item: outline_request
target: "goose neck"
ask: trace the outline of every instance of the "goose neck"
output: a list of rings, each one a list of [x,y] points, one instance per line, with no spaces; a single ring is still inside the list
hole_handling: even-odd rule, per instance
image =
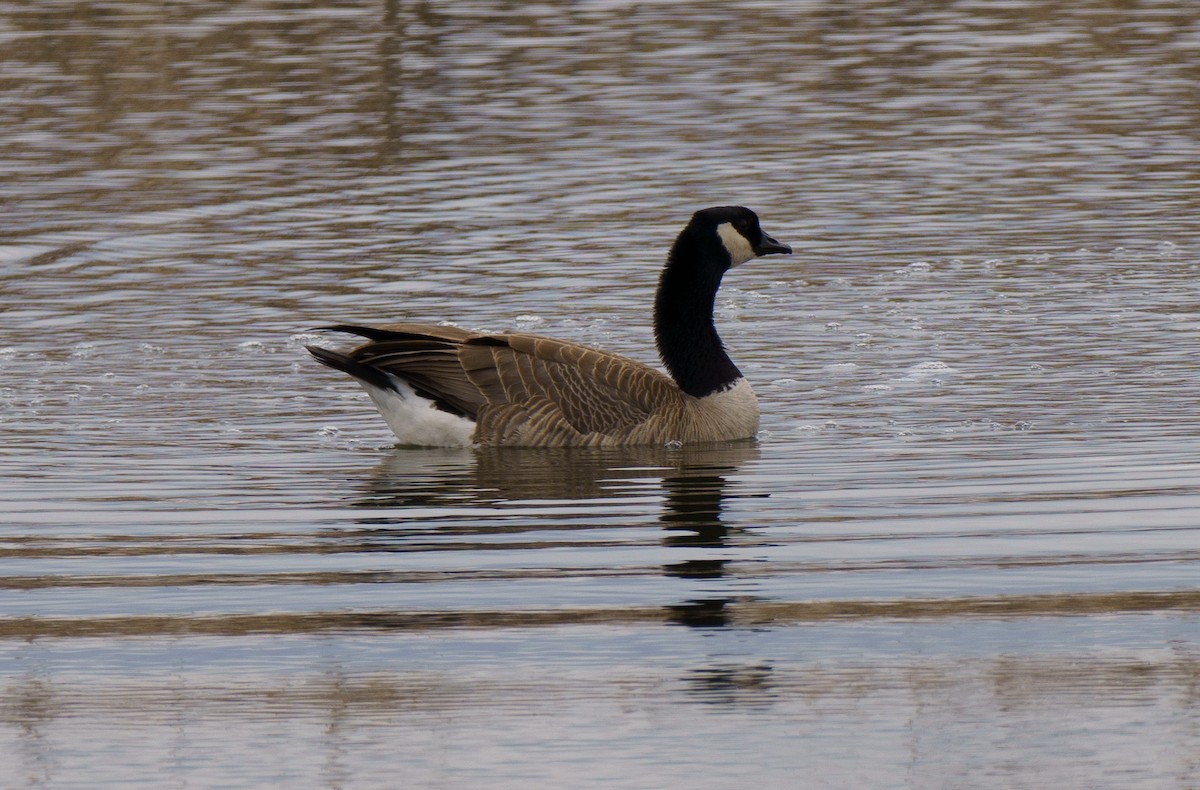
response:
[[[669,373],[685,393],[700,398],[727,389],[743,376],[729,357],[715,327],[713,316],[716,295],[727,263],[714,254],[698,254],[689,259],[687,246],[677,242],[662,273],[655,302],[654,327],[659,354]]]

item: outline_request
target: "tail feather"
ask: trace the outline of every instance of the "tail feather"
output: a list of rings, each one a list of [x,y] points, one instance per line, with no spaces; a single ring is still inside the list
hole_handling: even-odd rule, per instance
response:
[[[414,387],[413,383],[372,364],[360,362],[350,355],[311,345],[305,348],[324,365],[343,372],[358,380],[376,405],[401,444],[421,446],[467,446],[472,443],[475,424],[473,417],[428,393]]]
[[[381,326],[369,326],[342,324],[320,327],[316,327],[315,330],[335,331],[359,336],[374,341],[409,340],[419,339],[455,343],[460,343],[475,335],[475,333],[453,326],[401,323]]]
[[[380,328],[357,325],[340,324],[313,328],[314,330],[335,331],[360,336],[375,341],[395,339],[399,336],[403,338],[404,334]]]
[[[326,366],[345,373],[368,384],[384,390],[398,391],[394,379],[382,370],[376,367],[357,362],[348,355],[338,352],[312,345],[307,345],[306,349],[319,361]]]

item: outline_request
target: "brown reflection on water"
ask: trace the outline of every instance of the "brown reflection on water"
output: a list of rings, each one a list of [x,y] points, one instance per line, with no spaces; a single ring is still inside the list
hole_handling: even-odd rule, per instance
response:
[[[718,665],[690,670],[682,678],[686,692],[708,702],[755,706],[847,698],[868,704],[870,695],[903,689],[913,692],[916,707],[953,698],[952,688],[972,688],[971,694],[990,697],[990,705],[1053,709],[1058,705],[1097,703],[1105,698],[1123,703],[1148,702],[1178,692],[1180,708],[1190,708],[1200,701],[1200,657],[1186,652],[1159,660],[1090,657],[1084,654],[1046,657],[1011,656],[961,663],[943,660],[890,667],[868,667],[834,663],[810,666]],[[493,709],[530,703],[536,696],[546,701],[569,698],[579,690],[553,676],[531,683],[530,678],[461,680],[448,673],[429,671],[406,674],[384,672],[304,674],[299,681],[259,686],[255,679],[215,687],[128,682],[91,692],[70,682],[54,683],[31,678],[5,688],[0,699],[0,722],[25,728],[28,735],[54,719],[105,716],[136,718],[147,715],[146,725],[153,727],[172,706],[184,704],[194,715],[209,707],[234,717],[293,716],[300,722],[319,721],[322,714],[340,710],[359,716],[384,716],[396,720],[443,711],[478,710],[482,699],[491,699]],[[618,689],[597,688],[601,696],[616,691],[649,694],[656,702],[671,701],[676,690],[654,676],[641,680],[617,676]],[[115,698],[128,700],[128,706],[112,707]]]
[[[245,635],[339,633],[358,631],[429,631],[470,628],[491,629],[561,626],[573,624],[624,625],[667,622],[705,627],[765,628],[831,621],[994,619],[1200,611],[1200,589],[1174,592],[1139,592],[963,597],[950,599],[852,600],[792,602],[724,599],[699,600],[665,607],[652,606],[575,609],[560,606],[543,610],[506,611],[481,609],[441,612],[385,611],[327,612],[197,616],[108,616],[100,618],[14,617],[0,619],[0,638],[113,637],[168,635]]]

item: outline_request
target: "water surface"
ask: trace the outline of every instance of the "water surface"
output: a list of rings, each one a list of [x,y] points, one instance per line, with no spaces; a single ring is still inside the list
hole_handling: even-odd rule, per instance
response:
[[[0,4],[0,667],[0,749],[6,786],[572,787],[1193,787],[1200,783],[1200,593],[1197,321],[1200,14],[1176,2],[1093,2],[1062,9],[1026,2],[878,3],[469,3],[216,4]],[[718,301],[719,328],[764,408],[757,442],[713,448],[569,452],[398,449],[363,393],[303,353],[329,322],[452,321],[475,329],[533,331],[590,343],[654,363],[648,304],[667,245],[697,207],[746,203],[797,255],[759,260],[731,273]]]

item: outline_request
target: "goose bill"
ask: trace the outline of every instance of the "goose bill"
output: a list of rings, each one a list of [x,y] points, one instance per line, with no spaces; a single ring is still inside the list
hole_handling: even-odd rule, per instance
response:
[[[762,256],[772,254],[791,254],[792,250],[789,246],[781,243],[763,232],[761,240],[754,250],[757,256]]]

